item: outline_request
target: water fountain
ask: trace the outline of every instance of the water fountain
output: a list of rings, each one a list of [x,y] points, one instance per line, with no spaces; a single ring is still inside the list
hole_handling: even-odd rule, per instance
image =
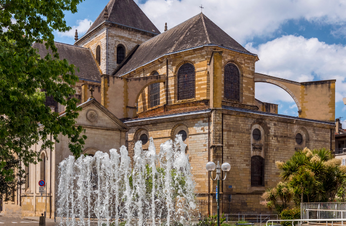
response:
[[[186,145],[182,140],[181,135],[177,135],[175,141],[170,140],[161,145],[158,155],[151,137],[148,151],[143,151],[141,140],[135,144],[133,162],[129,156],[126,147],[122,146],[119,153],[116,149],[110,149],[110,155],[99,151],[93,156],[82,156],[76,160],[72,155],[59,164],[58,208],[57,212],[61,225],[92,225],[96,222],[98,226],[109,225],[141,226],[146,225],[191,225],[191,220],[197,209],[194,190],[195,184],[190,169],[188,157],[185,153]]]

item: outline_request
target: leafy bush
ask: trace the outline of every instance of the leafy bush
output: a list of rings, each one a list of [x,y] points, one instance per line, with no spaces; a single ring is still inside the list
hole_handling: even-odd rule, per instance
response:
[[[213,216],[206,217],[201,221],[197,224],[194,226],[217,226],[217,215],[213,215]],[[228,224],[222,224],[224,223],[226,219],[225,220],[224,215],[223,213],[220,217],[220,225],[228,226],[226,225]]]
[[[280,217],[282,219],[300,219],[300,209],[298,208],[287,208],[285,209],[281,212]],[[285,226],[289,226],[293,223],[289,222],[282,222],[281,224]]]

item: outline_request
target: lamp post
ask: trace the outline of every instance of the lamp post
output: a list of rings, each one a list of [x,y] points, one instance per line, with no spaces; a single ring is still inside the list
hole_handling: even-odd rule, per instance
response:
[[[227,175],[227,172],[229,172],[231,168],[231,165],[228,163],[224,163],[220,166],[218,161],[216,166],[214,162],[209,162],[206,164],[206,168],[210,175],[210,176],[212,179],[213,180],[217,180],[217,195],[216,193],[217,199],[217,225],[220,226],[220,216],[219,218],[220,212],[219,214],[220,208],[220,199],[219,195],[220,185],[220,180],[225,180]],[[216,175],[215,179],[212,178],[211,172],[215,170],[216,168]],[[223,179],[221,177],[221,169],[224,173],[225,171],[225,175]]]

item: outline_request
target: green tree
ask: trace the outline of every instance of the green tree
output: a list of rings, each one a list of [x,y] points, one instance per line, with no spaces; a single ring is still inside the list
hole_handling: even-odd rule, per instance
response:
[[[27,165],[39,161],[38,153],[30,148],[40,140],[43,142],[42,149],[51,149],[53,142],[49,139],[51,135],[53,139],[58,142],[58,135],[63,134],[70,138],[69,148],[75,156],[79,156],[86,137],[81,135],[82,127],[75,127],[75,120],[78,116],[78,110],[76,106],[77,100],[71,97],[75,91],[71,86],[79,79],[75,74],[75,68],[65,60],[60,60],[54,42],[53,30],[62,32],[70,30],[64,19],[64,11],[77,12],[77,5],[81,0],[0,0],[0,194],[7,193],[17,185],[23,183],[24,172],[21,167],[22,164]],[[53,97],[56,102],[66,106],[64,117],[59,117],[58,113],[52,111],[44,103],[47,96]],[[52,54],[41,59],[36,50],[32,46],[34,42],[45,43],[46,48],[50,48]]]
[[[262,197],[265,201],[262,203],[269,208],[275,209],[279,213],[280,213],[289,206],[289,203],[292,199],[297,207],[302,202],[319,202],[334,201],[338,196],[338,192],[343,191],[345,185],[346,171],[346,166],[341,166],[341,160],[333,158],[331,152],[325,149],[315,150],[312,151],[306,148],[302,151],[297,152],[286,162],[276,162],[276,166],[281,172],[281,180],[276,187],[265,192]],[[284,186],[286,193],[280,193],[279,191],[283,189]]]

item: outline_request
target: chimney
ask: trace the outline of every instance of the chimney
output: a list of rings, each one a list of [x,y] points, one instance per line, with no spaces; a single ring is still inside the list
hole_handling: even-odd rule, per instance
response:
[[[167,31],[167,22],[165,23],[165,27],[164,31]]]
[[[75,35],[75,41],[79,40],[78,39],[78,32],[76,28]]]
[[[108,13],[107,4],[104,11],[104,19],[108,20]]]

